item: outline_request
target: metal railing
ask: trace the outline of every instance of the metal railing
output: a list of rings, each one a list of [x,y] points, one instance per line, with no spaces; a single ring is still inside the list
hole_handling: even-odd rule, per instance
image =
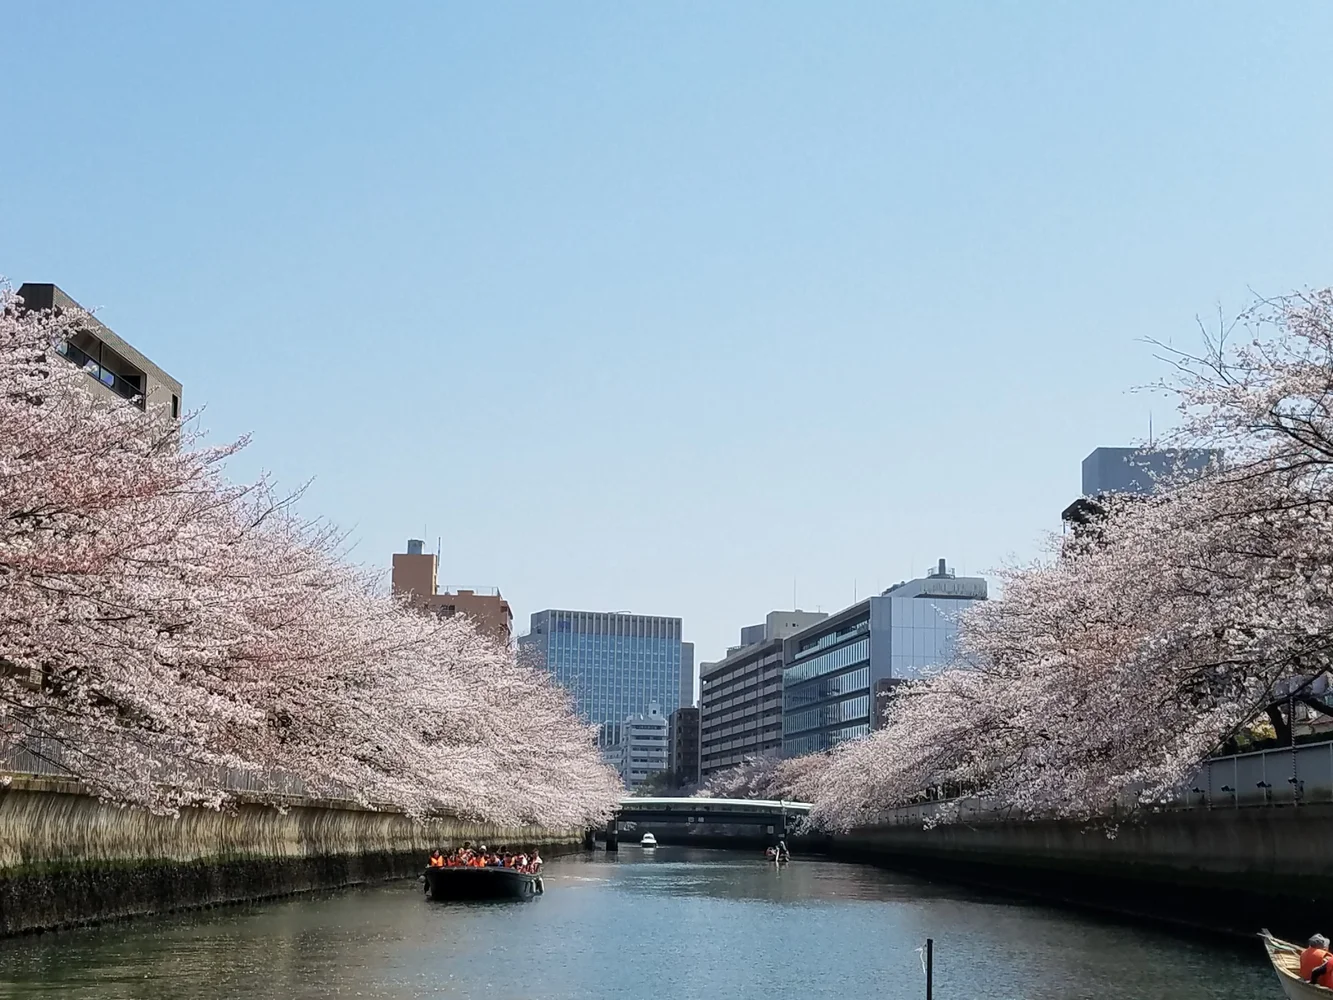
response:
[[[350,801],[359,798],[353,789],[332,780],[313,790],[301,776],[288,772],[209,765],[183,759],[162,762],[153,778],[164,787],[186,787],[271,797]],[[64,741],[46,737],[32,737],[0,748],[0,776],[59,778],[81,781],[80,770],[69,763]]]
[[[1165,810],[1221,809],[1291,807],[1318,803],[1333,804],[1333,740],[1287,748],[1272,749],[1209,759],[1169,798],[1146,808]],[[917,826],[950,823],[978,824],[1043,818],[1039,816],[1017,814],[1011,807],[998,807],[981,795],[903,805],[887,813],[882,824]],[[1132,788],[1119,795],[1108,818],[1144,810]]]
[[[114,392],[126,399],[135,402],[141,409],[144,405],[142,389],[119,374],[107,368],[81,349],[66,341],[61,341],[56,344],[56,351]]]

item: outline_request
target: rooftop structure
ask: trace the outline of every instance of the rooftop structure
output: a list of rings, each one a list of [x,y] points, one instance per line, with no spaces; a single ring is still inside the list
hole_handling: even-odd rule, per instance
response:
[[[437,555],[425,553],[423,540],[408,539],[407,553],[394,553],[392,563],[392,592],[396,595],[406,595],[414,607],[442,616],[464,615],[472,619],[481,631],[507,644],[512,638],[512,609],[498,589],[450,588],[439,589],[437,578],[438,560]]]

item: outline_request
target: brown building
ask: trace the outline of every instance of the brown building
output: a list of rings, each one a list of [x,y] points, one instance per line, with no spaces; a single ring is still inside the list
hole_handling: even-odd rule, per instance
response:
[[[668,750],[669,765],[674,777],[674,782],[677,787],[697,784],[699,780],[699,728],[700,710],[696,707],[682,707],[673,712],[669,719]]]
[[[76,333],[56,347],[67,360],[86,371],[96,384],[93,388],[113,400],[130,400],[147,412],[180,418],[182,385],[96,319],[89,316]],[[81,306],[57,286],[49,283],[24,283],[18,290],[26,310],[82,310]]]
[[[392,564],[392,591],[394,595],[410,595],[411,604],[442,616],[465,615],[473,619],[480,630],[508,644],[512,636],[512,609],[496,587],[487,590],[465,589],[439,591],[437,578],[438,562],[436,555],[423,552],[423,541],[409,538],[406,553],[394,553]]]

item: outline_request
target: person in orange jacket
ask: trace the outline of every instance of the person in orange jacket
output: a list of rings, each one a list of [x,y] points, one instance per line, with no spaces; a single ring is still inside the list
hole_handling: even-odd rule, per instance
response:
[[[434,868],[439,867],[445,867],[445,860],[440,851],[436,848],[428,858],[428,867]]]
[[[1321,934],[1315,934],[1309,940],[1308,947],[1302,951],[1300,958],[1300,974],[1302,979],[1308,982],[1326,986],[1333,985],[1333,975],[1330,975],[1329,966],[1331,956],[1329,950],[1330,944],[1329,939]]]

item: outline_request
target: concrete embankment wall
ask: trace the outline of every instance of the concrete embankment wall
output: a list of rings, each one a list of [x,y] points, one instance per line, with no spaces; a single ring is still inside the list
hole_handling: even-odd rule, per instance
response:
[[[418,822],[403,815],[362,809],[350,804],[300,801],[281,811],[269,805],[247,804],[230,811],[187,809],[174,818],[102,803],[67,782],[16,779],[0,792],[0,936],[283,895],[418,874],[430,849],[455,846],[467,840],[498,844],[541,844],[546,855],[578,848],[582,831],[555,832],[481,825],[446,819]]]
[[[1108,837],[1108,827],[1064,822],[1001,822],[944,824],[931,829],[906,825],[859,830],[833,839],[833,854],[993,889],[1227,933],[1252,935],[1264,926],[1302,938],[1327,925],[1333,906],[1333,804],[1300,806],[1174,810],[1120,823]]]

